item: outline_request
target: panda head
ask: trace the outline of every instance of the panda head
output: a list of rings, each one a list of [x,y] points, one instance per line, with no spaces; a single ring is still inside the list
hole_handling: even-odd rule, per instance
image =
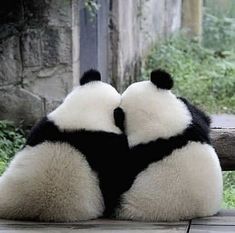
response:
[[[173,87],[173,80],[169,73],[162,70],[153,70],[149,81],[142,81],[130,85],[122,95],[121,107],[125,114],[125,131],[128,137],[129,146],[134,146],[140,143],[146,143],[161,138],[168,138],[178,134],[188,127],[192,120],[192,117],[186,105],[171,92],[171,88]]]
[[[120,105],[121,97],[119,93],[110,85],[101,81],[101,76],[99,72],[95,70],[91,69],[83,74],[80,80],[80,86],[76,87],[65,99],[61,105],[55,110],[47,116],[61,129],[74,130],[79,129],[105,131],[109,132],[120,133],[120,129],[115,125],[113,115],[115,107],[116,108]]]

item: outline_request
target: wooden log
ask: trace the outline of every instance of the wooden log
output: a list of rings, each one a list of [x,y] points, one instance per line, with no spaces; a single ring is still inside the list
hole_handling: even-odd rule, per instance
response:
[[[230,128],[226,129],[222,128],[224,129],[212,129],[211,132],[211,137],[212,143],[218,155],[220,160],[221,166],[224,171],[229,170],[235,170],[235,128]]]

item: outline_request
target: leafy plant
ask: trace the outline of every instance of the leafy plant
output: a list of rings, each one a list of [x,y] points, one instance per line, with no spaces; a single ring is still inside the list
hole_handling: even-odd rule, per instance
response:
[[[214,49],[218,51],[231,50],[235,50],[235,18],[231,18],[222,16],[218,16],[214,15],[206,8],[205,11],[203,25],[204,23],[203,38],[203,42],[204,46],[210,48]]]
[[[165,69],[173,75],[175,82],[175,86],[174,91],[177,95],[184,96],[203,109],[211,113],[220,112],[235,113],[235,97],[234,93],[235,87],[235,54],[231,52],[223,53],[219,54],[215,51],[203,47],[195,40],[191,40],[182,35],[178,35],[169,39],[165,42],[161,44],[157,44],[146,59],[142,72],[142,79],[148,79],[150,71],[157,68]]]
[[[224,200],[223,207],[226,208],[235,208],[235,176],[235,172],[233,171],[223,172],[224,188]]]
[[[90,20],[93,21],[93,19],[94,19],[96,15],[98,10],[99,10],[100,6],[101,5],[96,2],[98,1],[92,0],[85,0],[84,4],[86,9],[87,9],[90,15]]]
[[[5,168],[11,159],[15,154],[22,146],[25,142],[25,139],[23,131],[19,128],[15,128],[11,122],[5,121],[0,121],[0,175],[5,169]]]

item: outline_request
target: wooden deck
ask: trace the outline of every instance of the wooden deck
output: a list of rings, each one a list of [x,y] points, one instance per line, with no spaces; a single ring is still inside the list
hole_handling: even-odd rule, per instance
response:
[[[75,223],[45,223],[16,221],[0,220],[0,232],[13,233],[24,233],[22,232],[31,233],[37,232],[60,233],[71,233],[75,232],[84,233],[106,233],[110,232],[115,233],[131,232],[136,233],[149,233],[147,232],[156,233],[217,233],[221,232],[230,233],[235,233],[235,210],[223,210],[216,216],[206,218],[196,219],[190,221],[186,221],[173,223],[156,223],[124,221],[110,220],[97,220],[87,221]]]

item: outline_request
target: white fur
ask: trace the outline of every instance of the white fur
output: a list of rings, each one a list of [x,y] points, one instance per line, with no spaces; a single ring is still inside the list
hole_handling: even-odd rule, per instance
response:
[[[143,81],[135,83],[128,87],[122,96],[121,108],[124,110],[126,118],[126,134],[127,132],[129,146],[132,147],[140,143],[146,143],[152,140],[154,140],[160,137],[163,138],[168,138],[173,135],[180,133],[191,123],[192,118],[185,105],[173,95],[170,91],[159,89],[155,86],[149,81]]]
[[[130,190],[123,194],[120,209],[116,212],[119,218],[138,220],[157,221],[174,221],[203,216],[213,215],[219,210],[222,198],[222,173],[218,158],[213,148],[209,145],[196,142],[189,142],[185,147],[176,150],[162,160],[151,164],[137,176]],[[133,84],[123,93],[122,97],[121,108],[124,110],[126,119],[126,130],[129,146],[132,147],[141,143],[146,143],[161,138],[168,138],[181,133],[188,127],[192,120],[192,117],[189,111],[182,101],[178,99],[168,90],[163,90],[158,88],[149,81],[145,81]],[[158,152],[156,150],[156,157]],[[148,154],[142,156],[148,156]]]
[[[121,97],[119,93],[110,85],[99,81],[95,81],[86,84],[82,86],[77,87],[67,96],[62,104],[58,108],[48,115],[48,118],[52,120],[61,130],[66,129],[71,130],[78,129],[95,130],[99,130],[116,133],[120,134],[121,132],[119,128],[115,126],[114,121],[113,114],[113,110],[120,105]]]
[[[156,221],[175,221],[212,215],[218,212],[222,198],[222,175],[220,165],[216,154],[213,148],[206,144],[191,142],[185,147],[174,151],[171,155],[160,161],[153,163],[145,170],[138,175],[131,189],[124,194],[122,201],[121,208],[118,212],[118,217],[125,219]]]
[[[101,215],[103,211],[103,201],[96,174],[92,171],[83,155],[79,152],[67,144],[53,143],[46,142],[34,147],[28,146],[20,152],[18,152],[5,173],[0,178],[0,218],[19,219],[37,219],[43,221],[74,221],[95,218]]]

